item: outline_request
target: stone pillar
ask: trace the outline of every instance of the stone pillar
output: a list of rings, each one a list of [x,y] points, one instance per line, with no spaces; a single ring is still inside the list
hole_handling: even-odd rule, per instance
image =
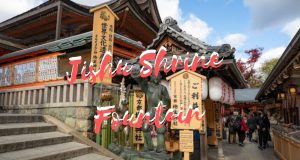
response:
[[[63,98],[62,102],[64,103],[67,102],[67,97],[69,93],[67,92],[68,86],[65,84],[63,87]]]
[[[225,158],[223,151],[222,138],[218,138],[218,160],[224,160]]]
[[[76,96],[76,102],[80,102],[81,100],[81,91],[82,93],[81,85],[83,84],[79,83],[78,82],[76,89],[77,87]]]
[[[208,159],[207,152],[208,152],[207,149],[207,135],[206,133],[202,134],[201,132],[200,137],[200,152],[201,160],[206,160]]]
[[[38,104],[42,104],[43,102],[42,103],[43,93],[43,89],[40,89],[38,90],[39,92]]]
[[[74,85],[70,85],[70,89],[69,96],[70,100],[69,98],[69,102],[73,102],[74,100]]]

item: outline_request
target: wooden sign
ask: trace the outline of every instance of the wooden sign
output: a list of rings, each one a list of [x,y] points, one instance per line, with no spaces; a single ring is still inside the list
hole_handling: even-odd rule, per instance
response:
[[[8,65],[10,66],[0,67],[0,86],[8,86],[12,84],[12,66]]]
[[[55,56],[51,57],[49,57],[40,59],[38,62],[38,81],[44,81],[56,79],[58,74],[57,67],[57,57]]]
[[[35,82],[36,80],[36,61],[30,61],[32,62],[21,63],[14,66],[14,84],[18,84],[27,83]]]
[[[133,113],[135,113],[137,118],[137,116],[140,110],[146,111],[145,110],[145,96],[144,92],[143,92],[139,90],[135,90],[134,92],[133,103]],[[133,144],[144,144],[144,136],[142,130],[142,128],[133,128]]]
[[[180,130],[179,137],[179,150],[182,152],[194,152],[194,147],[193,143],[194,145],[193,135],[193,131],[187,130]]]
[[[171,104],[171,108],[175,109],[173,110],[176,115],[180,109],[184,111],[184,115],[186,115],[185,111],[187,111],[190,106],[194,109],[198,108],[201,115],[203,110],[202,105],[202,79],[205,79],[206,77],[197,73],[190,71],[183,70],[181,71],[176,73],[168,77],[167,76],[167,80],[170,80]],[[171,125],[171,129],[192,129],[203,130],[202,127],[203,127],[202,122],[193,117],[190,124],[183,123],[179,123],[176,119],[172,121]]]
[[[221,110],[221,104],[219,103],[215,103],[215,123],[216,137],[218,138],[222,138],[222,125]]]
[[[114,37],[114,31],[115,19],[118,20],[118,18],[114,12],[106,5],[102,5],[94,8],[89,11],[94,13],[93,26],[92,45],[91,58],[91,62],[93,62],[94,67],[95,71],[99,70],[101,61],[102,59],[102,55],[107,51],[111,52],[112,55],[113,53]],[[102,82],[99,78],[96,79],[96,83],[111,83],[111,79],[108,75],[108,73],[106,73]]]

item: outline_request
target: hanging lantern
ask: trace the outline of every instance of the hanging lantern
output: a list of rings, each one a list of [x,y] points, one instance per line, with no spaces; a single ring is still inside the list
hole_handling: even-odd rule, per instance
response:
[[[208,95],[208,84],[207,79],[202,79],[202,100],[206,100]]]
[[[290,86],[289,89],[289,93],[293,95],[297,93],[297,88],[294,86]]]
[[[223,86],[223,82],[221,78],[217,77],[213,77],[209,79],[209,95],[210,99],[214,101],[218,101],[220,102],[223,95],[223,91],[222,90]]]

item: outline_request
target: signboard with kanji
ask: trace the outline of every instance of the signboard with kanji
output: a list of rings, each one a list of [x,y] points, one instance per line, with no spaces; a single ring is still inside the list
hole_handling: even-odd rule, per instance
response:
[[[193,143],[194,145],[193,131],[185,130],[180,130],[179,137],[179,150],[182,152],[194,152],[194,147]]]
[[[216,137],[218,138],[222,138],[222,125],[221,110],[221,105],[220,103],[216,103],[215,106],[215,121]]]
[[[170,81],[171,103],[171,108],[175,109],[174,110],[174,113],[177,114],[179,110],[183,110],[184,114],[185,115],[190,106],[194,109],[197,108],[199,109],[200,113],[199,115],[201,115],[203,110],[202,103],[202,79],[205,79],[206,77],[197,73],[190,71],[183,70],[181,71],[176,73],[166,78]],[[192,129],[203,130],[202,127],[203,127],[202,122],[193,117],[190,123],[189,124],[183,123],[179,123],[177,119],[174,119],[171,124],[171,129]]]
[[[109,51],[112,55],[113,53],[114,37],[114,30],[115,20],[118,20],[118,18],[112,10],[106,5],[101,5],[103,6],[96,7],[90,10],[94,13],[93,25],[92,46],[91,58],[91,62],[93,63],[95,71],[99,70],[101,61],[102,59],[102,55],[107,51]],[[107,83],[111,83],[111,79],[108,75],[108,73],[106,73],[102,82],[99,78],[96,79],[96,83],[101,83],[99,82]]]
[[[137,117],[139,113],[140,110],[145,111],[145,95],[142,91],[138,90],[136,90],[134,91],[133,104],[133,112],[136,116]],[[133,128],[133,144],[143,144],[144,142],[144,136],[142,130],[142,128]]]

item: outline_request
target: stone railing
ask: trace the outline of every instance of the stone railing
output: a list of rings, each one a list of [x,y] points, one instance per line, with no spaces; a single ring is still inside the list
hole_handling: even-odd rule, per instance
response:
[[[92,106],[93,98],[93,92],[95,92],[91,84],[86,81],[79,80],[71,85],[66,82],[52,82],[47,84],[43,86],[33,87],[20,88],[14,89],[0,90],[0,105],[5,109],[31,108],[36,108],[59,107],[64,107],[69,106],[67,107],[78,106]]]

